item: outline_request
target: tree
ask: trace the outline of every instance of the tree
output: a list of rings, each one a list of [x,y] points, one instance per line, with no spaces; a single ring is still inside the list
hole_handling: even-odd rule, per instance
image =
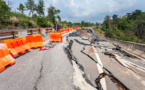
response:
[[[61,18],[58,14],[57,18],[59,22],[61,22]]]
[[[20,3],[19,8],[16,8],[23,14],[24,14],[25,8],[25,6],[24,5]]]
[[[145,39],[144,37],[145,35],[145,23],[144,18],[145,20],[145,14],[143,15],[140,16],[140,18],[139,16],[135,22],[135,23],[134,27],[136,24],[136,28],[135,31],[136,35],[138,38],[137,43],[139,39]]]
[[[85,22],[83,21],[81,21],[81,25],[84,26],[85,24]]]
[[[110,30],[111,22],[110,16],[108,14],[105,18],[104,23],[103,21],[103,25],[104,25],[106,30]]]
[[[98,29],[99,24],[100,23],[96,22],[96,26]]]
[[[48,27],[49,25],[48,26],[48,21],[46,17],[44,16],[40,17],[37,17],[36,20],[39,26],[44,27]]]
[[[37,18],[38,17],[36,13],[34,14],[33,14],[32,18]]]
[[[55,9],[55,7],[54,6],[50,6],[48,9],[48,15],[47,16],[49,21],[51,21],[55,26],[56,22],[56,18],[60,17],[60,16],[56,14],[60,13],[60,10],[59,9]]]
[[[72,27],[72,23],[70,22],[68,22],[68,27]]]
[[[4,19],[8,18],[8,17],[7,13],[10,12],[10,8],[8,6],[5,2],[6,1],[0,0],[0,20],[4,20]]]
[[[118,20],[118,15],[115,14],[112,16],[113,20],[113,25],[117,24]]]
[[[43,0],[39,0],[39,2],[37,6],[37,9],[36,9],[39,16],[45,15],[44,14],[44,4]]]
[[[30,10],[29,15],[32,15],[33,17],[33,14],[36,9],[36,5],[33,0],[27,0],[26,5],[27,10]]]
[[[141,16],[142,11],[140,10],[135,10],[132,14],[132,19],[134,19],[135,20],[140,14]]]

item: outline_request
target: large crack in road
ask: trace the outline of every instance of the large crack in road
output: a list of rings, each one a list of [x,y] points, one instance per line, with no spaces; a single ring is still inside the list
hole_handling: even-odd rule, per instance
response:
[[[34,88],[33,86],[33,90],[39,90],[38,87],[39,84],[41,80],[42,76],[43,65],[43,61],[41,61],[41,67],[39,71],[39,75],[38,80],[37,78]]]
[[[111,80],[112,81],[113,81],[118,88],[120,90],[128,90],[130,89],[126,86],[118,79],[106,68],[104,66],[102,67],[103,66],[99,63],[93,58],[89,55],[82,51],[85,50],[85,47],[83,47],[83,50],[79,51],[82,53],[87,56],[93,61],[101,66],[106,72],[101,73],[98,77],[97,77],[95,82],[97,83],[95,84],[100,86],[100,79],[101,79],[105,77],[107,75]],[[100,87],[96,87],[99,89],[100,89]],[[103,76],[102,77],[102,75],[103,75]],[[100,77],[101,77],[102,78],[100,78]]]
[[[78,62],[74,55],[72,53],[71,49],[73,42],[73,40],[68,41],[70,40],[66,40],[69,42],[67,46],[65,47],[64,48],[65,52],[67,55],[69,59],[71,64],[73,65],[74,71],[74,85],[78,88],[82,90],[83,89],[91,90],[89,89],[94,90],[95,90],[95,88],[91,82],[86,75],[84,69],[84,67],[79,63]],[[78,78],[79,76],[79,80]]]
[[[87,44],[76,39],[73,40],[79,44],[84,45],[83,50],[79,51],[82,53],[87,56],[93,61],[94,61],[97,65],[98,63],[105,71],[103,73],[99,74],[100,75],[96,78],[95,83],[96,83],[96,87],[98,90],[102,90],[102,87],[100,83],[100,80],[106,76],[108,76],[110,79],[116,86],[119,90],[129,90],[129,88],[125,85],[118,79],[106,68],[104,66],[102,67],[102,65],[100,65],[100,63],[99,63],[93,58],[89,55],[82,51],[86,50],[85,49],[85,46],[92,46],[88,44]]]
[[[39,90],[38,87],[39,83],[40,83],[43,76],[42,73],[44,66],[43,65],[44,59],[43,61],[42,59],[41,64],[39,71],[39,75],[37,79],[33,88],[33,90]],[[53,48],[56,44],[52,43],[48,43],[47,46],[45,43],[45,47]],[[40,51],[40,50],[39,49],[39,51]],[[41,51],[41,53],[42,53],[42,52]]]

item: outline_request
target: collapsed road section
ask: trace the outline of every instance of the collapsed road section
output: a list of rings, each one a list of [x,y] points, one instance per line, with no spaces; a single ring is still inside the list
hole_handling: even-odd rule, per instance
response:
[[[93,78],[92,81],[90,77],[94,78],[93,77],[93,74],[88,71],[92,71],[93,73],[97,72],[95,82],[96,86],[94,86],[98,89],[101,89],[106,90],[106,89],[110,90],[115,89],[124,90],[135,89],[135,90],[139,88],[142,89],[144,89],[144,75],[143,77],[144,71],[144,66],[143,68],[144,62],[140,60],[139,59],[129,55],[123,51],[122,51],[120,47],[116,45],[114,45],[106,41],[101,39],[96,35],[94,33],[93,34],[91,29],[87,29],[83,30],[79,30],[73,33],[69,34],[69,36],[70,42],[74,42],[74,44],[70,46],[72,47],[70,50],[77,59],[77,62],[82,65],[84,69],[84,73],[88,76],[91,83],[94,83]],[[89,64],[94,65],[90,62],[93,61],[93,63],[96,63],[97,69],[88,69],[90,68]],[[120,58],[117,57],[119,56],[126,59],[125,60],[127,61],[124,61]],[[100,73],[100,66],[103,70],[102,72]],[[129,63],[125,66],[124,62]],[[81,53],[85,55],[86,56],[81,55]],[[97,54],[98,56],[98,57],[94,55]],[[102,63],[99,61],[102,60]],[[130,67],[126,66],[129,65],[130,65]],[[132,61],[132,62],[130,61],[131,59]],[[85,64],[88,63],[88,65]],[[79,57],[82,56],[84,57]],[[137,60],[138,59],[138,62],[137,61]]]
[[[92,28],[79,28],[81,29],[76,29],[72,31],[62,34],[62,39],[57,39],[58,41],[61,40],[61,42],[52,42],[56,39],[54,37],[51,42],[48,41],[52,39],[48,37],[55,36],[52,34],[51,36],[47,35],[44,38],[44,47],[35,49],[33,49],[25,54],[20,55],[20,56],[15,58],[16,64],[0,73],[0,90],[139,90],[144,90],[145,86],[145,62],[141,59],[133,56],[127,53],[121,49],[121,47],[112,44],[102,39],[98,36],[94,34]],[[64,30],[61,31],[65,32]]]

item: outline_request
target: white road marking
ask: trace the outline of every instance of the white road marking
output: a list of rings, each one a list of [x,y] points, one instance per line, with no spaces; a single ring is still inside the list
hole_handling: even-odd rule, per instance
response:
[[[78,87],[82,90],[96,90],[96,88],[95,88],[86,82],[84,78],[83,77],[84,72],[81,71],[75,61],[72,60],[74,72],[73,76],[74,80],[73,78],[74,82],[74,85]]]
[[[103,65],[99,56],[95,48],[94,47],[93,45],[92,47],[95,53],[97,60],[98,61],[97,66],[99,73],[99,74],[103,73]],[[102,78],[100,81],[100,82],[102,86],[103,90],[107,90],[107,88],[105,78]]]

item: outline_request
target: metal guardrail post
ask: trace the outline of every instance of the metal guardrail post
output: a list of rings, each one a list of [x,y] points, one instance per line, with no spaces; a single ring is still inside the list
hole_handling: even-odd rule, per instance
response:
[[[15,33],[16,32],[12,31],[13,39],[15,39]]]
[[[41,28],[39,28],[39,32],[41,35]]]
[[[31,29],[31,34],[32,36],[33,32]]]

